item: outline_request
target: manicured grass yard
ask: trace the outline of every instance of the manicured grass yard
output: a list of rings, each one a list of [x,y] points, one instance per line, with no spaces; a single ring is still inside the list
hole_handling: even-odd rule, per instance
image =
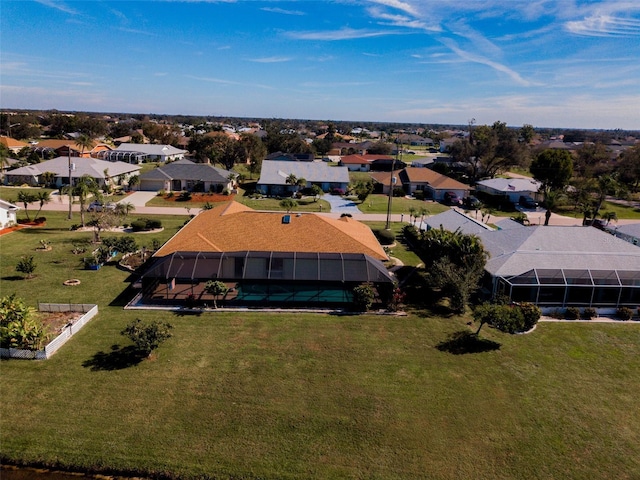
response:
[[[397,214],[404,213],[408,218],[409,214],[409,208],[412,207],[419,211],[421,208],[425,208],[430,216],[444,212],[450,208],[437,202],[416,200],[404,197],[392,197],[392,213]],[[388,206],[388,195],[373,194],[368,196],[364,202],[357,205],[362,213],[386,213]]]
[[[48,361],[2,361],[0,380],[0,438],[3,460],[63,465],[75,469],[105,469],[114,472],[166,473],[187,478],[274,478],[583,479],[640,477],[640,324],[542,323],[531,334],[511,336],[484,328],[481,337],[500,345],[498,349],[460,356],[435,348],[454,332],[467,329],[466,318],[428,317],[418,311],[403,317],[367,315],[355,316],[291,313],[231,312],[179,315],[168,312],[122,310],[118,296],[125,290],[127,274],[109,265],[96,272],[79,270],[62,253],[68,240],[79,233],[53,229],[58,221],[47,219],[47,230],[23,230],[0,237],[2,296],[15,292],[34,306],[36,301],[98,302],[101,313]],[[149,361],[133,356],[128,341],[118,333],[135,317],[170,321],[174,334]],[[14,265],[19,254],[31,254],[45,234],[52,240],[54,250],[35,254],[39,265],[34,280],[15,280]],[[166,218],[165,239],[185,218]],[[79,287],[61,287],[61,281],[72,276],[83,280]]]

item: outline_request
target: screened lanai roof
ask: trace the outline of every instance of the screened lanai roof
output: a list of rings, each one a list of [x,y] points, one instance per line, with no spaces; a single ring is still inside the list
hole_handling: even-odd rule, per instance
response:
[[[314,281],[392,283],[393,279],[381,261],[364,254],[345,253],[271,252],[241,251],[239,252],[175,252],[167,256],[158,258],[148,271],[144,273],[143,278],[159,278],[167,280],[175,278],[196,281],[215,279],[238,280],[269,280]]]
[[[580,286],[625,286],[640,287],[640,271],[618,270],[563,269],[532,269],[522,274],[509,277],[503,277],[506,281],[512,285],[524,285],[567,286],[571,285]]]

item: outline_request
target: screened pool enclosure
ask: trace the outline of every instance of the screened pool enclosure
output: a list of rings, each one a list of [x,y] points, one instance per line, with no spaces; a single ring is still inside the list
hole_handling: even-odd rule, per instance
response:
[[[640,305],[640,271],[575,269],[533,269],[516,276],[497,278],[497,293],[508,296],[515,302],[529,302],[544,306],[581,306],[602,307],[635,306]]]
[[[158,258],[142,276],[143,300],[148,303],[171,303],[194,299],[200,302],[211,302],[214,298],[205,292],[206,281],[221,280],[231,291],[220,302],[229,305],[259,304],[264,305],[308,305],[327,304],[336,305],[349,303],[353,301],[352,291],[355,286],[365,282],[371,282],[380,290],[383,285],[392,286],[393,279],[382,262],[364,254],[241,251],[237,252],[176,252],[165,257]]]

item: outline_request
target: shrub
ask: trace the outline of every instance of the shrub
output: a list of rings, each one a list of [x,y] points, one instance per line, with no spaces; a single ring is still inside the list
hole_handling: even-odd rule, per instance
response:
[[[620,319],[625,321],[630,320],[633,316],[633,312],[630,308],[626,307],[619,307],[616,312],[616,316]]]
[[[33,256],[23,256],[18,263],[15,268],[17,272],[25,274],[25,278],[30,279],[34,277],[33,273],[36,268],[36,264]]]
[[[588,307],[583,310],[583,317],[586,319],[590,320],[594,318],[597,318],[598,315],[596,309],[591,307]]]
[[[541,312],[539,308],[533,304],[527,303],[506,305],[502,304],[490,304],[486,303],[475,308],[473,315],[474,320],[480,324],[478,331],[486,323],[503,332],[512,334],[525,332],[531,330],[536,324],[540,318]]]
[[[138,350],[150,356],[153,350],[157,349],[160,344],[172,336],[170,331],[173,327],[171,324],[157,321],[149,323],[144,323],[141,319],[136,319],[127,325],[121,332],[122,335],[126,336],[132,340]]]
[[[162,189],[157,192],[157,196],[161,196],[162,197],[166,195],[166,191],[163,189]]]
[[[395,235],[392,231],[384,229],[374,230],[374,233],[381,245],[392,245],[395,241]]]
[[[147,219],[146,224],[146,228],[150,230],[159,229],[163,226],[160,220],[156,219]]]
[[[169,192],[166,196],[166,198],[170,199],[174,197],[174,193],[173,192]]]
[[[345,190],[341,188],[335,188],[331,190],[331,193],[335,195],[343,195],[345,194]]]
[[[570,320],[575,320],[580,318],[580,313],[579,308],[575,307],[568,307],[565,312],[565,317]]]
[[[372,306],[375,299],[375,294],[372,283],[367,282],[357,286],[353,290],[353,299],[355,307],[360,311],[368,311]]]
[[[136,219],[138,220],[134,220],[131,224],[131,227],[134,232],[143,231],[146,229],[146,220],[142,219]]]
[[[414,196],[416,200],[424,200],[424,191],[422,190],[415,190],[414,192]]]
[[[192,196],[191,192],[185,190],[181,192],[178,198],[179,201],[187,201],[191,200]]]
[[[23,300],[16,298],[15,294],[4,297],[0,300],[0,345],[4,348],[21,348],[33,350],[39,350],[43,345],[46,338],[46,330],[41,320],[33,316],[33,309],[25,304]]]
[[[393,188],[393,197],[403,197],[405,196],[405,192],[403,188],[398,186]]]

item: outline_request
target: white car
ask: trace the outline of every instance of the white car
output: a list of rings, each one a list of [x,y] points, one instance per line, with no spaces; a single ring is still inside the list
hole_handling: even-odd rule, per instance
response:
[[[114,211],[117,205],[113,202],[103,203],[98,201],[94,201],[88,206],[87,211],[91,212]]]

